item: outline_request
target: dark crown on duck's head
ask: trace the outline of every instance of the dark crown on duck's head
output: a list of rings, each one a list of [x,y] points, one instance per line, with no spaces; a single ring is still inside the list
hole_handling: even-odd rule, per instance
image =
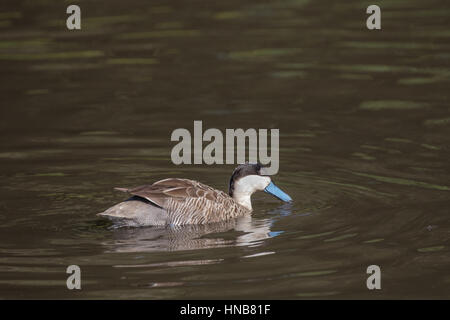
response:
[[[233,197],[234,189],[236,181],[237,181],[242,178],[249,175],[263,175],[261,171],[262,167],[260,163],[253,164],[246,162],[245,164],[241,164],[237,167],[234,170],[230,179],[229,186],[229,194],[232,198]]]

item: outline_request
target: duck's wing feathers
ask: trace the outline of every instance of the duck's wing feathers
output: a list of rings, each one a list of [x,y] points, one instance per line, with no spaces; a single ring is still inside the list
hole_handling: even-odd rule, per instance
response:
[[[212,201],[216,201],[220,198],[229,196],[222,192],[197,181],[186,179],[171,178],[158,181],[150,185],[145,185],[132,188],[114,188],[117,190],[130,193],[130,194],[144,198],[161,207],[166,208],[168,199],[171,199],[177,201],[183,201],[189,198],[203,198]]]
[[[172,214],[174,219],[177,220],[177,224],[196,223],[214,222],[214,220],[226,220],[225,216],[235,212],[234,207],[238,207],[232,198],[225,193],[193,180],[183,179],[171,178],[158,181],[151,185],[145,185],[130,189],[122,188],[115,188],[117,189],[148,200]]]

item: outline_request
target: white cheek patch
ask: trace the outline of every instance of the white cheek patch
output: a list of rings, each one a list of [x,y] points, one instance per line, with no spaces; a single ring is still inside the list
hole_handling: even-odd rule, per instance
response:
[[[250,195],[256,191],[261,191],[265,189],[269,184],[271,181],[270,177],[255,175],[248,175],[238,180],[235,186],[235,188],[234,192],[240,194],[250,194]]]

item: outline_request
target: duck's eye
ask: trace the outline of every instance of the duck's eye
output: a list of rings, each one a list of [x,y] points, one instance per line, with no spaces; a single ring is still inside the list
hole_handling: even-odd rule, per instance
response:
[[[268,176],[270,175],[266,168],[265,167],[261,167],[259,171],[259,175],[264,176]]]

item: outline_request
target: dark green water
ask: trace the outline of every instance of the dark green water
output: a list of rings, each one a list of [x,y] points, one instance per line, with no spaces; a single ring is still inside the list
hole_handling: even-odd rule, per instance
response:
[[[450,106],[449,101],[450,59],[449,7],[447,1],[378,1],[382,14],[382,31],[368,31],[365,26],[367,1],[227,1],[77,1],[82,11],[82,31],[68,31],[65,26],[67,3],[54,0],[0,2],[0,181],[0,298],[135,298],[162,299],[207,298],[328,298],[450,298],[450,213]],[[280,172],[274,180],[296,200],[292,205],[284,205],[265,194],[253,196],[254,215],[224,224],[164,230],[149,228],[115,229],[94,214],[125,198],[111,187],[140,185],[168,177],[193,178],[225,191],[234,166],[172,165],[170,133],[177,128],[193,129],[193,120],[202,120],[204,128],[280,128]],[[71,291],[66,288],[66,268],[73,263],[82,269],[82,291]],[[373,264],[381,266],[381,291],[366,289],[366,268]]]

